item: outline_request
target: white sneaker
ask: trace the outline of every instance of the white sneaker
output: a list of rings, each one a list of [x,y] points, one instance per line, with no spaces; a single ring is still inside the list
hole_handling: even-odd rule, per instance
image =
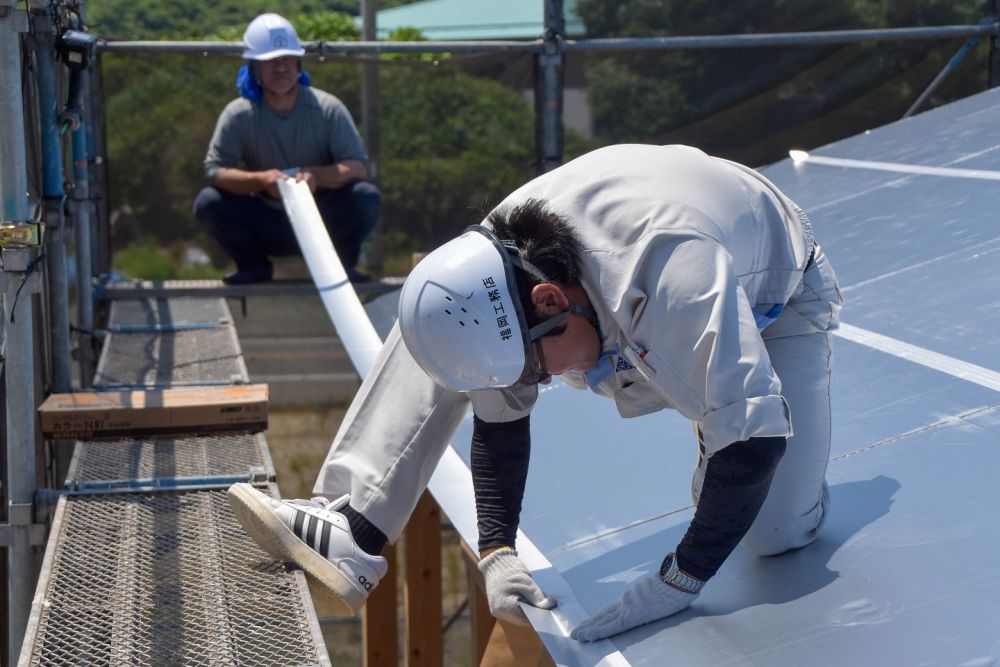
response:
[[[309,500],[277,500],[246,483],[236,483],[228,489],[228,499],[236,517],[253,540],[270,555],[280,560],[294,562],[326,588],[336,594],[335,602],[341,602],[343,612],[356,613],[363,607],[370,592],[387,572],[388,564],[384,557],[368,555],[355,543],[346,517],[338,511],[349,504],[349,496],[345,495],[332,502],[320,497]]]

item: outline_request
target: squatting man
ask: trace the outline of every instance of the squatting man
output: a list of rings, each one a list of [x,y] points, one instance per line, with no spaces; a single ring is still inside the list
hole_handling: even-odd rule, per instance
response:
[[[274,557],[294,562],[338,595],[345,608],[356,612],[388,568],[379,551],[400,536],[445,447],[472,404],[474,415],[471,462],[478,517],[480,562],[491,612],[500,619],[525,624],[521,603],[548,609],[556,604],[536,584],[514,548],[528,464],[530,415],[541,385],[558,374],[567,384],[611,398],[626,419],[671,407],[693,421],[700,455],[691,488],[697,508],[688,530],[658,568],[626,587],[618,600],[572,629],[572,637],[585,642],[600,639],[687,609],[738,544],[764,557],[812,543],[830,508],[825,475],[830,443],[831,332],[837,325],[841,298],[833,270],[801,209],[756,171],[685,146],[620,145],[595,150],[527,183],[504,200],[483,221],[428,255],[413,271],[402,288],[398,321],[353,403],[331,447],[310,500],[276,501],[243,483],[230,488],[230,501],[248,533]]]
[[[363,242],[379,221],[382,195],[368,179],[368,160],[361,137],[346,106],[336,96],[312,86],[302,62],[305,51],[292,24],[282,16],[266,12],[252,20],[244,34],[244,63],[236,77],[240,97],[230,102],[220,114],[204,161],[205,173],[211,183],[194,198],[193,213],[204,229],[235,262],[237,270],[222,279],[229,285],[271,281],[274,272],[271,258],[301,254],[293,231],[282,205],[276,183],[288,177],[307,182],[326,227],[351,282],[366,282],[370,277],[356,269]]]

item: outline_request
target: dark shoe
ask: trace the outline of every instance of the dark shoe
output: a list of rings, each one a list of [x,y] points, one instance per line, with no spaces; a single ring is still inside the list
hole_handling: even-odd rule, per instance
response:
[[[223,282],[228,285],[239,285],[271,281],[273,274],[273,268],[270,264],[265,266],[239,269],[223,278]]]
[[[371,281],[372,279],[370,275],[360,272],[355,268],[351,267],[346,269],[346,272],[350,282],[355,284],[360,283],[366,283]]]

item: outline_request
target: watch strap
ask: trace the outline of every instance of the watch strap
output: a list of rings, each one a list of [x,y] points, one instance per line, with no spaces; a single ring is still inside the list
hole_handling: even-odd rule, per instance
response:
[[[679,568],[675,554],[672,553],[667,555],[661,567],[660,574],[660,578],[664,583],[684,592],[696,595],[700,593],[706,582],[689,575]]]

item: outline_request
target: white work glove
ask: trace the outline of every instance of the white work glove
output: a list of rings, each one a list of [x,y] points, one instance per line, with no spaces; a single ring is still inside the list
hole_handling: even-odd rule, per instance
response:
[[[486,593],[490,610],[494,617],[519,625],[528,625],[528,621],[520,606],[520,601],[541,609],[550,609],[556,606],[556,601],[546,596],[533,580],[526,566],[517,556],[517,552],[510,548],[503,548],[489,554],[477,564],[484,577]]]
[[[664,577],[668,578],[678,569],[674,566],[662,575],[658,571],[647,575],[628,587],[618,601],[606,607],[581,623],[571,633],[571,637],[579,641],[588,642],[606,638],[644,624],[673,615],[689,607],[699,594],[685,591],[664,582]],[[695,587],[700,588],[701,582],[681,573],[682,577],[689,582],[694,582]]]

